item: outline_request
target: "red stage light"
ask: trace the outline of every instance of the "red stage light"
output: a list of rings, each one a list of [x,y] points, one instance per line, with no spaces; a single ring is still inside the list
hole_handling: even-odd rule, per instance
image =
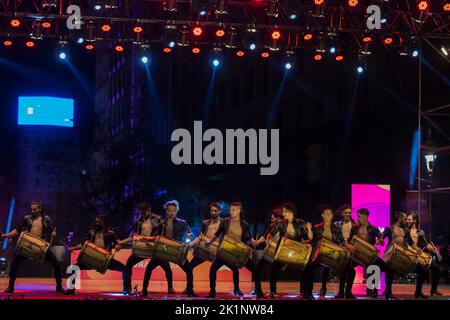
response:
[[[241,51],[237,51],[236,54],[238,57],[243,57],[245,54],[245,52],[240,50]]]
[[[314,36],[310,33],[306,33],[308,34],[305,34],[303,38],[307,41],[312,39],[313,37]]]
[[[94,45],[90,44],[88,44],[84,47],[88,50],[93,50],[94,49]]]
[[[357,0],[348,0],[348,4],[350,7],[354,7],[358,5],[359,1]]]
[[[46,21],[47,22],[43,22],[42,25],[42,27],[47,29],[51,27],[51,23]]]
[[[141,33],[143,30],[144,29],[140,26],[136,26],[133,28],[133,32],[137,33]]]
[[[372,41],[372,37],[368,36],[367,36],[363,38],[363,42],[367,42],[365,43],[370,42]]]
[[[262,52],[261,55],[262,58],[267,58],[271,55],[267,52]]]
[[[314,60],[317,61],[323,60],[321,59],[323,58],[322,54],[317,54],[314,56]]]
[[[324,4],[325,0],[314,0],[314,4],[316,5],[320,5]]]
[[[201,50],[199,49],[201,48],[195,47],[192,49],[192,53],[195,54],[199,54]]]
[[[418,4],[418,8],[420,11],[424,11],[428,8],[428,4],[427,1],[420,1]]]
[[[449,12],[450,12],[450,3],[446,3],[445,5],[444,3],[443,9],[444,11]]]
[[[344,60],[344,56],[342,55],[337,55],[335,58],[336,61],[340,61]]]
[[[391,37],[386,37],[384,40],[384,44],[389,45],[393,43],[393,38]]]
[[[13,27],[19,27],[21,23],[20,20],[16,19],[12,19],[10,22],[10,25]]]
[[[225,35],[225,31],[222,29],[220,29],[216,31],[216,36],[219,37],[223,37]]]
[[[278,31],[273,31],[271,35],[271,36],[273,40],[277,40],[281,37],[281,33]]]
[[[200,36],[203,32],[202,28],[200,27],[195,27],[193,30],[193,34],[196,36]]]
[[[170,53],[172,51],[171,48],[167,47],[166,46],[163,50],[164,53]]]
[[[7,40],[3,42],[4,46],[11,46],[13,44],[12,41],[8,40]]]
[[[26,46],[32,48],[30,47],[34,47],[35,43],[32,41],[27,41],[25,44]]]
[[[114,47],[115,51],[119,52],[123,52],[124,51],[124,47],[121,45],[117,45]]]
[[[104,32],[107,32],[111,30],[111,26],[107,24],[105,24],[101,26],[101,30]]]

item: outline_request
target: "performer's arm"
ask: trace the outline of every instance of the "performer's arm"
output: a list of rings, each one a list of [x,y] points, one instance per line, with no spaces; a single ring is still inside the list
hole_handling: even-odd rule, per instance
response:
[[[16,230],[18,229],[14,229],[10,232],[5,234],[0,235],[4,238],[8,238],[10,239],[15,237],[20,233]]]
[[[310,242],[313,238],[313,233],[312,226],[310,222],[307,222],[306,225],[307,237]]]
[[[78,244],[78,245],[71,247],[68,248],[70,252],[71,251],[79,250],[81,249],[83,245],[82,244]]]

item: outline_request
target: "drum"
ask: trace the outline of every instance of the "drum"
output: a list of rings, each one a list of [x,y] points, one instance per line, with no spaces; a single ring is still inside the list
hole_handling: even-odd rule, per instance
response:
[[[219,244],[218,240],[212,243],[207,247],[206,244],[206,240],[209,240],[208,239],[204,234],[200,234],[198,240],[197,244],[195,246],[193,251],[193,255],[204,260],[208,261],[213,262],[216,256]]]
[[[168,262],[172,262],[181,265],[185,262],[187,256],[188,250],[188,246],[184,245],[180,242],[166,238],[162,236],[158,236],[155,242],[155,251],[153,257]]]
[[[155,250],[155,239],[154,237],[134,236],[132,248],[132,255],[138,257],[149,258],[153,257]]]
[[[302,242],[295,241],[286,237],[283,237],[280,242],[276,251],[275,255],[274,260],[280,263],[288,265],[293,266],[300,269],[300,270],[304,270],[308,263],[312,252],[312,246],[308,244],[300,243]]]
[[[45,258],[47,251],[49,248],[50,244],[44,240],[35,236],[28,232],[22,232],[19,237],[15,250],[15,253],[21,255],[25,257],[39,262],[43,262]]]
[[[432,255],[429,254],[429,253],[422,251],[418,254],[418,263],[422,268],[426,270],[431,266],[432,262]]]
[[[357,236],[354,236],[351,241],[351,244],[355,249],[352,255],[351,259],[360,265],[365,266],[372,265],[376,260],[379,254],[379,250],[369,243],[363,240]]]
[[[274,261],[278,245],[278,241],[275,239],[270,239],[265,248],[264,251],[263,259],[272,264]]]
[[[225,262],[238,268],[244,267],[250,257],[252,253],[252,248],[241,241],[234,238],[228,235],[225,235],[222,240],[218,249],[217,257],[225,261]]]
[[[312,261],[326,266],[335,272],[340,273],[347,268],[351,261],[351,253],[349,249],[340,246],[336,244],[325,239],[321,239],[317,244],[313,256]]]
[[[384,260],[387,265],[395,269],[401,273],[409,273],[413,272],[417,265],[418,261],[418,256],[416,250],[410,247],[403,247],[393,243],[388,246],[385,252],[384,256]]]
[[[83,245],[77,260],[77,263],[89,269],[93,269],[100,273],[104,274],[107,270],[110,262],[113,256],[110,252],[98,246],[91,242],[87,241]]]

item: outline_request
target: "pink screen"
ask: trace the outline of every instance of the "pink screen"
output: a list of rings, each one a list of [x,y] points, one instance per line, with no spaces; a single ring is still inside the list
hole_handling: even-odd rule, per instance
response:
[[[353,219],[357,221],[357,210],[361,208],[366,208],[370,211],[369,219],[370,223],[380,228],[384,228],[390,225],[390,185],[360,184],[352,184],[352,197]],[[363,279],[363,268],[358,266],[355,283],[361,283]],[[377,246],[380,251],[380,255],[382,258],[385,248],[386,247]]]

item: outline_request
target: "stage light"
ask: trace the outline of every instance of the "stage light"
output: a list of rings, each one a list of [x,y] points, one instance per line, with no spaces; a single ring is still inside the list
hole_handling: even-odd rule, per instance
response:
[[[117,52],[122,52],[124,51],[124,47],[122,45],[118,44],[114,46],[114,50]]]
[[[171,11],[172,12],[177,11],[176,4],[176,0],[165,0],[163,3],[163,9],[167,11]]]
[[[261,55],[262,58],[267,58],[271,55],[267,52],[262,52]]]
[[[358,66],[357,69],[356,69],[359,74],[360,74],[364,72],[364,68],[362,66]]]
[[[236,45],[237,33],[235,29],[233,27],[229,29],[227,33],[227,39],[225,43],[225,47],[228,48],[234,48],[238,47]]]
[[[348,0],[348,5],[351,7],[356,7],[358,5],[359,1],[357,0]]]
[[[225,35],[225,31],[222,29],[218,29],[215,34],[216,34],[217,38],[218,36],[219,38],[224,36]]]
[[[39,40],[43,39],[43,35],[41,21],[39,20],[34,20],[32,26],[32,30],[30,34],[30,38],[32,39]]]
[[[236,55],[239,57],[243,57],[245,54],[245,52],[240,50],[236,52]]]
[[[364,36],[363,37],[362,42],[362,46],[359,52],[364,55],[369,55],[372,53],[370,49],[370,46],[373,40],[372,36],[368,35]]]
[[[271,36],[273,40],[277,40],[280,39],[281,35],[280,31],[276,31],[278,30],[274,31],[271,33]]]
[[[314,60],[317,61],[321,61],[323,57],[323,55],[318,53],[319,54],[315,54],[314,56]]]
[[[386,37],[383,41],[385,45],[391,45],[393,42],[393,38],[389,36],[387,37]]]
[[[200,16],[203,17],[209,15],[207,14],[211,12],[212,1],[208,0],[192,0],[191,4],[192,10]]]
[[[171,53],[172,49],[168,47],[165,47],[163,50],[163,52],[167,54],[170,53]]]
[[[90,44],[88,44],[84,47],[88,50],[89,50],[89,51],[94,49],[94,45]]]
[[[426,1],[419,1],[418,4],[418,9],[421,11],[425,11],[428,7],[428,2]]]
[[[253,28],[248,28],[250,29],[247,29],[242,38],[242,47],[251,50],[256,50],[261,47],[260,42],[258,30]]]
[[[413,58],[414,57],[418,57],[419,53],[418,50],[414,50],[412,53]]]
[[[59,59],[63,60],[67,59],[65,58],[67,57],[65,52],[60,52],[58,55]]]
[[[109,32],[111,29],[111,25],[107,24],[103,24],[101,27],[101,30],[104,32]]]
[[[47,21],[46,21],[42,23],[42,27],[46,29],[49,29],[51,27],[51,23]]]
[[[35,46],[35,43],[32,41],[28,41],[24,44],[28,47],[31,48]]]
[[[102,1],[104,4],[104,8],[107,9],[113,9],[117,8],[117,0],[104,0]]]
[[[201,51],[201,49],[197,47],[195,47],[192,49],[192,53],[195,54],[199,54]]]
[[[286,62],[284,66],[286,70],[290,70],[292,68],[292,64],[290,62]]]
[[[16,28],[20,26],[21,24],[20,20],[16,19],[13,19],[10,21],[10,25],[13,27],[17,27]]]
[[[198,37],[202,35],[203,31],[201,27],[195,27],[192,32],[193,32],[193,35]]]
[[[140,59],[143,64],[147,64],[149,62],[149,58],[146,56],[142,56],[141,59]]]
[[[135,26],[133,29],[133,32],[136,33],[141,33],[143,31],[143,27],[139,26]]]
[[[170,41],[168,45],[169,45],[170,48],[173,48],[175,46],[175,42],[174,41]]]
[[[448,56],[448,51],[442,44],[441,48],[441,52],[446,56]]]
[[[3,43],[4,46],[12,46],[13,42],[9,40],[5,40]]]
[[[76,41],[78,44],[82,44],[84,42],[84,38],[83,37],[79,37]]]
[[[212,63],[214,67],[215,67],[219,66],[220,62],[217,58],[215,59],[213,59]]]
[[[297,17],[297,15],[295,14],[291,14],[289,17],[290,20],[295,20]]]
[[[314,36],[310,33],[305,33],[303,37],[304,40],[307,41],[311,40],[313,37]]]
[[[443,11],[448,12],[450,12],[450,2],[446,2],[448,3],[444,3],[443,7]]]
[[[335,60],[339,62],[344,60],[344,56],[342,55],[336,55]]]
[[[367,43],[372,41],[372,37],[370,36],[366,36],[362,39],[364,40],[362,41]]]
[[[336,52],[336,48],[335,47],[331,47],[329,50],[330,53],[333,54]]]
[[[205,16],[207,14],[206,10],[201,10],[199,13],[200,16]]]
[[[323,5],[325,1],[326,0],[314,0],[314,4],[317,5]]]
[[[101,5],[98,4],[94,6],[94,9],[98,11],[101,10],[102,6],[101,8]]]
[[[249,47],[250,50],[255,50],[256,48],[256,44],[252,43],[251,43]]]

